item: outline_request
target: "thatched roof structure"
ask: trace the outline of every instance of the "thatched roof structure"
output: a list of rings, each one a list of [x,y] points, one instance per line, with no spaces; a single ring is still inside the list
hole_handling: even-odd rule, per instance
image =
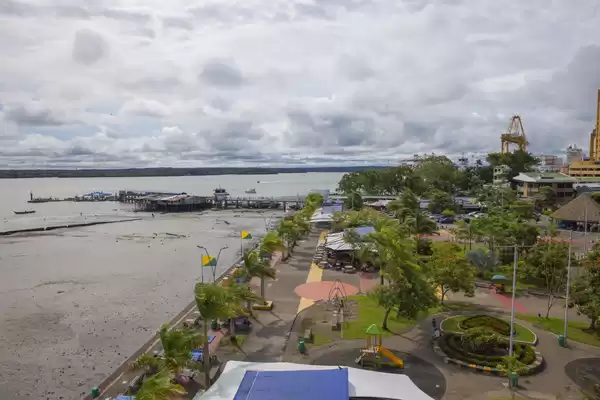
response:
[[[598,197],[598,193],[583,193],[553,213],[551,217],[558,220],[577,222],[600,223],[600,198]]]

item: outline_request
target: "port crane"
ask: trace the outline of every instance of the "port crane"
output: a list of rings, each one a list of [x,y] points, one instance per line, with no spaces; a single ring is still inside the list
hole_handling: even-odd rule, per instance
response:
[[[527,141],[521,118],[519,115],[512,115],[507,131],[501,135],[501,154],[508,154],[510,151],[510,144],[514,144],[518,146],[518,149],[522,151],[526,151],[528,142]]]
[[[600,133],[600,89],[598,89],[597,101],[597,105],[596,122],[595,127],[590,135],[589,157],[590,161],[596,162],[600,161],[600,141],[597,137]]]

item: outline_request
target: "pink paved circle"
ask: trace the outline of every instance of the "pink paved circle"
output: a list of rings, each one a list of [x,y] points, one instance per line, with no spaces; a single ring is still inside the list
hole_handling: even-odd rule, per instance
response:
[[[359,292],[358,288],[350,284],[328,281],[323,281],[319,282],[313,282],[300,285],[295,288],[295,293],[300,297],[315,301],[322,300],[329,300],[333,285],[340,287],[341,291],[347,296],[351,296],[355,295]],[[333,292],[338,292],[334,288]]]

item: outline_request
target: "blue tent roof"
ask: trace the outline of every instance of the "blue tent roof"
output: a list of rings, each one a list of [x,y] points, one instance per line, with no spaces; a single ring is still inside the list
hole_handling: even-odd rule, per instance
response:
[[[371,226],[364,226],[360,227],[357,227],[352,229],[361,237],[363,237],[368,234],[373,233],[375,232],[375,228]]]
[[[349,396],[348,381],[348,369],[321,370],[279,371],[248,371],[247,370],[233,400],[348,400]]]

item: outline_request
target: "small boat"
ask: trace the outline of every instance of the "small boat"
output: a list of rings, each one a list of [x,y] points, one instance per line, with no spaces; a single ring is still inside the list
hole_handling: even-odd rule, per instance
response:
[[[256,194],[256,189],[254,188],[252,188],[247,190],[244,192],[247,194]]]
[[[35,210],[24,210],[20,211],[14,211],[14,214],[20,215],[27,214],[32,214],[36,212]]]
[[[225,200],[229,197],[229,193],[223,188],[219,187],[219,188],[214,189],[214,196],[217,201],[221,201]]]

